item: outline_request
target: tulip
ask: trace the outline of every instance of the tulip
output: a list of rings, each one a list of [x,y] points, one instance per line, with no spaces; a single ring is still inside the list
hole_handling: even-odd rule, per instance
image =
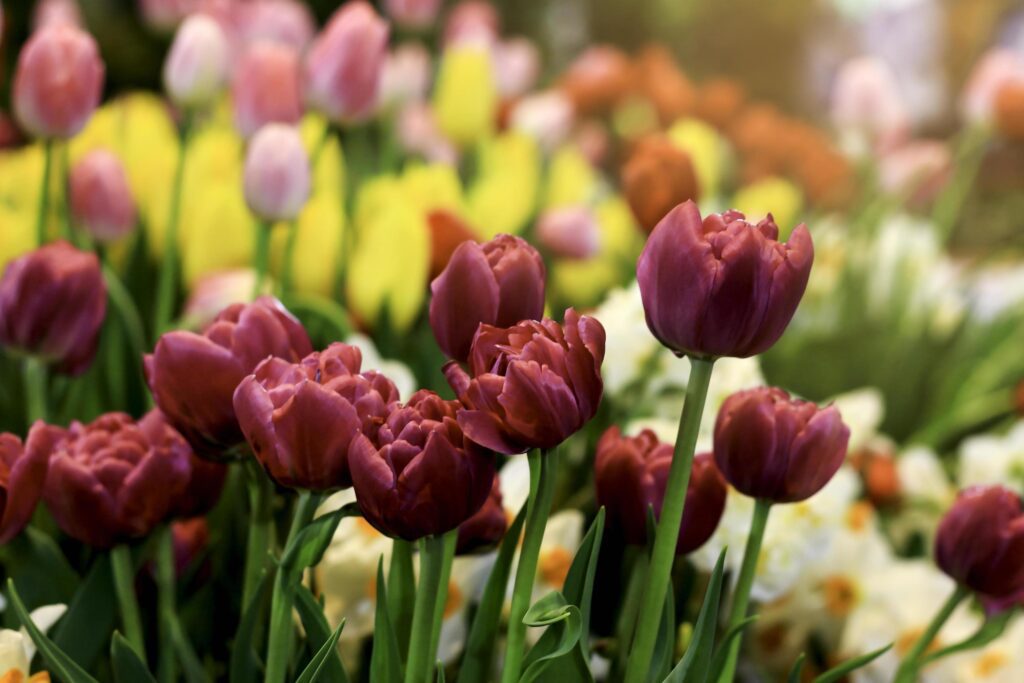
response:
[[[421,155],[428,161],[457,165],[459,154],[453,144],[443,136],[438,129],[433,110],[429,104],[422,102],[409,102],[399,110],[396,125],[398,139],[402,148],[409,153]]]
[[[47,27],[59,25],[67,25],[78,28],[83,27],[81,12],[76,0],[41,0],[35,7],[32,18],[33,31],[37,31]]]
[[[714,445],[715,460],[724,477],[732,486],[745,495],[778,503],[798,502],[807,499],[824,487],[844,462],[849,438],[849,430],[835,407],[820,408],[812,403],[791,398],[782,389],[764,387],[734,393],[721,406],[715,426]]]
[[[700,187],[694,166],[689,155],[663,137],[644,138],[636,147],[622,171],[623,191],[640,226],[648,233],[676,206],[686,201],[699,199]]]
[[[935,199],[948,184],[953,170],[952,156],[949,148],[945,143],[935,140],[914,140],[881,157],[878,167],[878,183],[885,191],[898,197],[906,197],[911,205],[919,206]]]
[[[250,210],[261,219],[271,222],[291,220],[296,218],[308,199],[311,191],[311,175],[309,158],[298,130],[292,126],[281,124],[268,124],[260,129],[252,139],[247,150],[244,171],[244,193]]]
[[[886,63],[876,57],[862,57],[848,61],[840,70],[833,87],[831,116],[833,124],[840,132],[852,137],[855,153],[863,153],[869,149],[890,150],[907,136],[910,126],[909,113],[893,73]]]
[[[713,78],[704,82],[699,89],[697,97],[696,115],[719,130],[729,129],[744,106],[746,98],[746,94],[742,86],[736,81],[726,78]]]
[[[447,138],[460,147],[466,147],[490,135],[495,128],[498,96],[490,52],[487,48],[476,43],[459,43],[445,49],[438,72],[432,104],[438,128]],[[474,97],[466,98],[467,92],[472,92]]]
[[[572,63],[561,78],[560,86],[573,103],[576,110],[583,114],[596,114],[610,109],[621,101],[632,87],[633,76],[631,63],[627,55],[617,48],[609,45],[599,45],[588,48]]]
[[[399,400],[398,390],[390,379],[374,371],[360,372],[361,354],[357,347],[335,342],[322,352],[314,352],[295,364],[278,358],[268,358],[240,383],[234,395],[234,404],[239,423],[256,457],[275,481],[283,486],[322,492],[350,486],[349,457],[354,439],[361,433],[375,443],[378,429],[387,417],[390,406]]]
[[[185,305],[181,327],[189,329],[203,329],[212,322],[220,312],[232,304],[251,302],[255,283],[255,273],[250,269],[238,269],[211,274],[204,277],[195,284]]]
[[[500,31],[500,18],[496,9],[491,3],[480,0],[466,0],[453,7],[445,22],[444,37],[445,46],[460,42],[471,42],[486,45],[491,45],[497,41]]]
[[[215,459],[223,458],[226,451],[244,443],[244,436],[237,422],[232,401],[236,387],[265,357],[275,356],[290,362],[297,362],[313,351],[308,336],[299,322],[286,311],[280,303],[269,297],[261,297],[251,304],[236,304],[224,309],[202,335],[184,331],[175,331],[162,335],[153,353],[144,358],[146,377],[155,402],[171,425],[184,436],[200,456]]]
[[[500,327],[507,327],[524,320],[537,320],[542,316],[544,308],[545,268],[539,253],[523,239],[508,235],[500,235],[482,245],[471,241],[464,242],[456,248],[443,272],[431,284],[430,323],[438,344],[448,357],[461,362],[468,360],[474,336],[480,323]]]
[[[204,555],[209,545],[210,535],[209,526],[205,517],[194,517],[187,519],[176,521],[171,524],[175,575],[180,579],[198,558]]]
[[[637,58],[636,71],[640,89],[653,105],[663,125],[668,125],[692,113],[696,105],[696,88],[679,67],[670,51],[661,45],[652,45],[643,49]]]
[[[399,46],[387,56],[381,76],[380,91],[380,102],[387,106],[403,105],[409,102],[420,102],[425,98],[430,85],[432,68],[431,55],[425,47],[418,43],[407,43]]]
[[[145,23],[154,30],[165,32],[172,29],[199,8],[200,0],[136,0],[140,12]]]
[[[476,236],[469,225],[453,211],[442,209],[437,209],[428,213],[427,220],[431,238],[430,245],[430,276],[432,280],[440,276],[450,262],[454,253],[463,242],[476,241]]]
[[[265,125],[271,123],[298,124],[303,112],[300,82],[299,56],[295,48],[275,42],[261,41],[252,44],[244,53],[236,66],[232,89],[235,125],[244,138],[249,138]]]
[[[14,78],[13,91],[13,107],[20,124],[33,135],[40,138],[70,138],[82,129],[100,102],[104,78],[104,68],[96,43],[90,35],[69,24],[59,24],[36,31],[25,44],[20,52]]]
[[[624,437],[617,426],[613,426],[606,431],[598,442],[594,466],[597,503],[608,510],[609,524],[620,528],[627,543],[642,546],[647,545],[647,520],[649,508],[653,508],[655,518],[659,518],[666,491],[667,478],[673,455],[673,445],[659,442],[652,430],[645,430],[635,437]],[[685,506],[676,549],[676,554],[688,554],[701,546],[711,537],[725,509],[727,485],[715,465],[712,453],[702,453],[695,457],[688,485]]]
[[[114,241],[131,233],[137,222],[136,207],[124,166],[118,157],[106,150],[98,149],[86,155],[75,164],[69,176],[69,200],[72,217],[91,237],[102,242]]]
[[[393,405],[374,442],[366,434],[359,434],[350,447],[348,460],[358,503],[366,520],[386,535],[412,541],[429,536],[439,536],[454,529],[474,515],[482,506],[490,493],[495,474],[495,462],[492,455],[465,436],[455,417],[460,408],[458,401],[445,401],[432,392],[423,390],[413,395],[406,404]]]
[[[243,42],[248,43],[260,41],[275,41],[289,46],[301,52],[311,43],[316,32],[315,20],[308,6],[298,0],[259,0],[238,7],[242,14],[240,21],[240,31]]]
[[[33,430],[24,446],[17,436],[7,433],[0,434],[0,544],[5,544],[15,537],[29,522],[42,495],[47,474],[50,454],[54,444],[53,434],[46,430]]]
[[[568,138],[574,121],[574,111],[571,101],[559,90],[551,90],[527,96],[515,103],[509,116],[509,124],[511,129],[523,132],[535,138],[544,149],[550,151],[555,149]]]
[[[8,265],[0,282],[0,343],[58,365],[59,369],[71,375],[78,375],[89,367],[95,354],[106,311],[106,287],[97,257],[93,253],[83,252],[63,241],[58,241],[35,250],[13,261]]]
[[[600,249],[600,234],[596,216],[587,206],[571,206],[547,211],[539,217],[536,228],[537,239],[554,255],[570,259],[587,259],[597,254]]]
[[[728,356],[747,357],[764,352],[778,340],[792,317],[806,287],[813,258],[813,244],[804,224],[796,227],[787,243],[777,242],[778,229],[770,216],[755,226],[745,221],[742,213],[732,211],[708,216],[702,220],[695,203],[687,202],[673,209],[654,229],[638,261],[637,274],[648,326],[656,338],[677,354],[704,357]]]
[[[321,34],[312,44],[305,63],[306,99],[309,106],[321,112],[334,122],[343,123],[363,120],[369,116],[376,105],[389,34],[389,27],[365,0],[358,0],[345,4],[334,14]]]
[[[493,52],[493,57],[497,89],[502,98],[509,99],[519,97],[533,88],[539,77],[541,66],[541,57],[537,46],[527,38],[512,38],[496,45]]]
[[[225,464],[203,459],[190,452],[189,462],[191,466],[189,479],[183,491],[174,501],[171,512],[173,517],[185,519],[199,517],[208,513],[217,505],[224,488],[229,468]],[[152,411],[145,419],[152,420],[157,411]]]
[[[994,103],[994,112],[996,128],[1005,138],[1015,141],[1024,141],[1024,77],[1018,81],[1005,84],[997,91]]]
[[[46,504],[61,530],[77,540],[97,548],[106,548],[145,536],[169,516],[177,496],[184,490],[190,477],[189,445],[154,412],[138,422],[124,413],[109,413],[86,425],[74,421],[67,430],[36,423],[30,434],[30,442],[36,432],[50,432],[44,437],[55,439],[44,491]]]
[[[1024,58],[1014,51],[1006,48],[995,48],[983,55],[970,74],[965,85],[960,105],[961,113],[969,123],[982,125],[992,122],[995,110],[995,100],[999,91],[1007,84],[1024,81]]]
[[[604,356],[605,330],[596,319],[579,315],[571,308],[566,311],[564,326],[549,319],[539,322],[528,319],[505,329],[482,323],[473,341],[468,362],[472,377],[453,360],[444,365],[445,376],[465,407],[458,415],[459,423],[470,439],[492,450],[506,454],[521,453],[531,448],[552,449],[577,431],[596,413],[603,392],[600,368]]]
[[[482,549],[490,548],[498,544],[505,535],[508,525],[508,518],[504,509],[499,476],[495,475],[490,493],[483,505],[477,512],[458,527],[458,535],[456,549],[456,554],[462,555],[470,554]]]
[[[207,15],[195,14],[184,21],[178,30],[163,66],[163,79],[164,87],[171,101],[181,108],[206,108],[213,104],[228,81],[230,52],[227,39],[219,24]]]
[[[413,29],[425,29],[433,25],[440,9],[441,0],[386,0],[385,5],[388,15],[400,26]]]

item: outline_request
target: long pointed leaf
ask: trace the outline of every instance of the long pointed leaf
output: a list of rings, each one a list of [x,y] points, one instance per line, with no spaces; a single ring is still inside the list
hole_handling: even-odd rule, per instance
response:
[[[931,662],[955,653],[983,647],[1002,635],[1010,621],[1017,613],[1017,609],[1008,609],[993,617],[986,620],[976,632],[964,640],[940,649],[927,655],[923,659],[924,664]]]
[[[312,642],[322,642],[331,636],[331,630],[320,604],[306,586],[300,584],[295,590],[295,606],[300,616],[307,638]],[[333,657],[329,657],[326,665],[321,673],[323,683],[348,683],[347,676],[339,656],[336,652]]]
[[[298,583],[302,571],[319,563],[324,553],[331,542],[338,525],[343,518],[361,515],[357,503],[351,503],[314,520],[303,528],[292,540],[282,554],[279,571],[285,572],[287,586]]]
[[[262,616],[266,609],[270,585],[270,573],[264,572],[250,601],[243,614],[235,636],[231,654],[229,683],[254,683],[261,678],[262,663],[257,652],[259,645],[255,640],[257,626],[262,623]]]
[[[109,556],[101,555],[94,563],[86,578],[80,585],[69,605],[67,612],[54,630],[53,639],[57,646],[86,668],[90,668],[106,647],[117,622],[116,602],[111,598],[113,587]]]
[[[111,642],[111,661],[115,683],[156,683],[155,679],[127,641],[119,632],[115,632]]]
[[[387,608],[387,591],[383,571],[383,557],[378,561],[376,605],[373,644],[370,668],[370,680],[375,682],[390,683],[401,681],[403,677],[403,668],[396,638]]]
[[[669,673],[672,667],[676,640],[675,615],[675,593],[671,582],[667,589],[662,611],[661,618],[647,679],[649,681],[663,680]]]
[[[758,617],[757,615],[751,615],[731,628],[722,639],[715,651],[710,672],[707,680],[714,681],[719,680],[726,663],[731,643],[743,633],[745,629],[756,621]]]
[[[520,678],[518,683],[531,683],[543,674],[549,674],[548,669],[555,661],[572,653],[579,653],[577,646],[582,630],[582,618],[578,607],[567,603],[565,597],[556,591],[549,594],[533,605],[524,617],[524,622],[527,626],[538,627],[547,626],[547,633],[557,633],[557,641],[552,649],[528,664]],[[552,675],[546,675],[547,679],[562,678]]]
[[[719,609],[723,583],[724,565],[727,550],[723,548],[712,572],[699,615],[694,627],[694,631],[684,656],[666,679],[665,683],[705,683],[710,669],[719,614]]]
[[[790,671],[788,678],[788,683],[799,683],[806,657],[805,653],[801,653],[795,661]]]
[[[321,680],[320,676],[325,666],[337,649],[337,643],[345,623],[344,618],[339,625],[322,644],[320,648],[312,658],[296,681],[296,683],[311,683]]]
[[[66,683],[98,683],[94,678],[58,647],[38,629],[32,620],[15,586],[13,579],[8,579],[8,595],[15,612],[32,639],[44,660],[49,671]]]
[[[866,665],[886,652],[893,646],[890,644],[861,656],[850,659],[833,668],[814,679],[814,683],[833,683],[843,678],[849,673]]]

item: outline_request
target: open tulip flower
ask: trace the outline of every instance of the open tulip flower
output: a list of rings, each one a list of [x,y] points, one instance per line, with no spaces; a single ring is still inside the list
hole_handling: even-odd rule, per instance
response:
[[[19,533],[29,521],[43,492],[54,436],[46,430],[38,430],[31,433],[27,444],[23,445],[21,439],[10,433],[0,433],[0,488],[3,504],[0,514],[0,543],[7,543]]]

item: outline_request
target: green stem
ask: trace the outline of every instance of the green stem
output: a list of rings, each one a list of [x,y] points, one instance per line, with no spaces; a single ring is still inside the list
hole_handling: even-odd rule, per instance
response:
[[[173,182],[167,225],[165,229],[163,257],[159,274],[155,311],[154,334],[160,336],[170,325],[177,296],[178,255],[178,232],[185,170],[190,128],[190,122],[187,117],[183,122],[180,134],[179,154]]]
[[[661,615],[673,567],[697,438],[713,367],[712,359],[690,358],[691,369],[664,499],[651,556],[638,624],[627,665],[626,683],[640,683],[646,680],[652,658],[660,620],[652,615]]]
[[[412,629],[413,607],[415,596],[415,582],[413,566],[413,557],[414,547],[411,542],[396,538],[392,541],[392,552],[387,579],[387,594],[389,602],[389,615],[394,628],[403,662],[408,656],[408,647]]]
[[[515,576],[508,629],[505,660],[501,681],[505,683],[514,683],[518,681],[525,649],[526,628],[523,619],[530,605],[532,597],[538,560],[544,532],[550,511],[554,488],[556,457],[557,451],[544,452],[535,449],[528,455],[530,474],[530,491],[527,506],[526,527]]]
[[[448,590],[455,553],[458,535],[458,530],[454,529],[443,536],[444,546],[444,561],[435,602],[429,652],[432,665],[436,660],[445,608],[447,604]],[[434,681],[433,668],[427,678],[427,682]]]
[[[47,366],[42,359],[32,356],[27,356],[23,358],[22,364],[27,422],[29,428],[37,420],[47,421],[48,417],[48,411]]]
[[[637,615],[643,594],[644,585],[648,568],[648,559],[645,548],[640,550],[634,559],[626,563],[629,571],[625,595],[622,604],[622,610],[616,626],[616,639],[618,647],[614,665],[615,671],[620,675],[613,675],[612,680],[619,680],[626,665],[626,660],[633,637],[637,620]],[[630,548],[626,552],[638,549]]]
[[[289,295],[292,289],[293,271],[293,262],[297,239],[298,225],[298,219],[289,222],[285,248],[284,259],[281,270],[281,279],[278,290],[280,298],[283,299]]]
[[[433,629],[441,623],[436,618],[437,607],[439,599],[443,602],[447,593],[447,583],[441,584],[445,573],[446,557],[450,533],[442,536],[429,536],[420,540],[420,574],[416,593],[408,658],[404,679],[405,683],[430,683],[432,679],[432,666],[437,651],[431,652],[431,646],[434,641]]]
[[[273,493],[271,483],[254,456],[249,456],[245,461],[250,503],[248,536],[243,584],[243,605],[248,606],[254,594],[266,565],[271,542],[271,533],[272,519],[270,506]]]
[[[111,552],[111,561],[116,594],[121,614],[125,637],[142,662],[146,663],[146,652],[138,604],[134,586],[135,571],[130,548],[123,544],[114,547]]]
[[[40,194],[36,228],[37,240],[37,245],[41,247],[46,243],[46,227],[50,196],[50,180],[51,170],[53,163],[53,151],[54,143],[52,139],[46,139],[43,143],[43,151],[44,155],[42,183]]]
[[[128,339],[131,350],[131,358],[138,359],[144,355],[147,349],[144,325],[136,305],[131,295],[117,274],[105,261],[103,267],[103,273],[110,302],[119,315]],[[141,363],[136,362],[133,365],[142,385],[146,385]],[[144,392],[147,409],[152,406],[152,397],[149,391]]]
[[[756,499],[751,526],[747,539],[743,560],[734,593],[727,630],[734,628],[746,618],[749,604],[749,598],[759,558],[765,530],[772,502],[761,499]],[[719,683],[732,683],[743,636],[739,636],[732,641],[725,666],[719,679]]]
[[[893,683],[912,683],[916,680],[921,664],[922,657],[935,639],[938,633],[956,608],[970,593],[968,589],[962,585],[958,585],[935,616],[925,631],[908,652],[901,663]]]
[[[176,613],[176,572],[174,558],[173,538],[170,526],[165,526],[157,531],[156,566],[156,574],[158,593],[158,622],[159,646],[157,677],[160,683],[171,683],[177,679],[175,637],[174,631],[177,618]]]
[[[263,291],[269,268],[270,238],[273,224],[260,220],[256,224],[255,244],[253,266],[255,273],[255,282],[252,296],[255,300]]]
[[[951,237],[984,159],[989,135],[984,126],[973,126],[962,131],[954,154],[953,177],[934,205],[932,218],[941,241],[946,242]]]

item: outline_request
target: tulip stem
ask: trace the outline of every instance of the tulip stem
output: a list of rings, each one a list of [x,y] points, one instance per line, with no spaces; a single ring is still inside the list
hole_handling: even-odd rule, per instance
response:
[[[527,505],[526,527],[515,576],[508,628],[505,659],[501,682],[506,683],[516,683],[519,679],[525,647],[526,626],[523,621],[531,602],[537,566],[544,532],[551,507],[555,479],[554,475],[557,450],[546,451],[534,450],[528,456],[530,475],[530,490]]]
[[[127,641],[144,664],[146,661],[146,653],[140,614],[134,584],[135,571],[130,548],[124,544],[113,547],[110,555],[116,595],[121,613],[122,623]]]
[[[178,243],[178,233],[184,176],[190,129],[190,121],[187,114],[180,131],[179,153],[172,187],[167,224],[165,228],[163,256],[159,274],[155,312],[154,333],[157,337],[164,332],[170,324],[177,295]]]
[[[54,140],[46,139],[43,144],[43,171],[36,228],[37,238],[37,245],[41,247],[46,244],[47,213],[49,208],[50,192],[50,179],[53,162]]]
[[[734,593],[727,629],[731,630],[739,625],[747,616],[750,594],[760,554],[763,539],[771,507],[771,501],[756,498],[751,526],[747,539],[743,560]],[[731,641],[725,666],[719,679],[719,683],[732,683],[742,641],[742,634]]]
[[[959,584],[943,605],[924,632],[909,651],[902,661],[894,679],[894,683],[912,683],[917,679],[917,675],[922,663],[921,658],[932,644],[942,627],[959,604],[970,595],[970,591],[964,586]]]
[[[156,574],[158,593],[158,627],[160,647],[158,657],[157,677],[160,683],[171,683],[177,679],[174,633],[176,618],[176,572],[174,558],[173,538],[170,526],[165,526],[157,531],[156,566]]]
[[[298,219],[289,222],[283,262],[281,270],[281,280],[278,286],[279,297],[283,300],[290,294],[292,288],[293,274],[293,260],[297,241]]]
[[[415,598],[415,583],[413,563],[414,547],[412,543],[396,537],[392,542],[392,551],[388,575],[387,592],[389,603],[389,615],[394,628],[403,662],[407,657],[413,616],[412,612]]]
[[[24,356],[22,364],[27,423],[28,428],[37,420],[47,421],[48,417],[47,382],[47,366],[43,360],[33,356]]]
[[[247,607],[255,593],[265,567],[270,546],[272,521],[270,505],[273,493],[271,483],[254,456],[248,456],[245,461],[248,483],[250,507],[249,514],[249,524],[245,570],[243,582],[243,606]]]
[[[673,567],[697,438],[713,367],[714,360],[690,357],[691,369],[666,489],[666,493],[656,531],[654,546],[651,554],[641,607],[638,613],[638,622],[627,665],[626,683],[641,683],[647,679],[653,655],[660,620],[651,616],[662,614]]]
[[[429,536],[420,540],[420,573],[415,600],[408,659],[405,675],[405,683],[430,683],[434,679],[432,668],[435,658],[444,605],[447,598],[447,587],[458,530],[439,536]]]
[[[255,272],[255,281],[252,295],[253,299],[259,296],[263,291],[269,267],[270,241],[272,226],[269,222],[257,221],[256,226],[254,257],[253,267]]]

